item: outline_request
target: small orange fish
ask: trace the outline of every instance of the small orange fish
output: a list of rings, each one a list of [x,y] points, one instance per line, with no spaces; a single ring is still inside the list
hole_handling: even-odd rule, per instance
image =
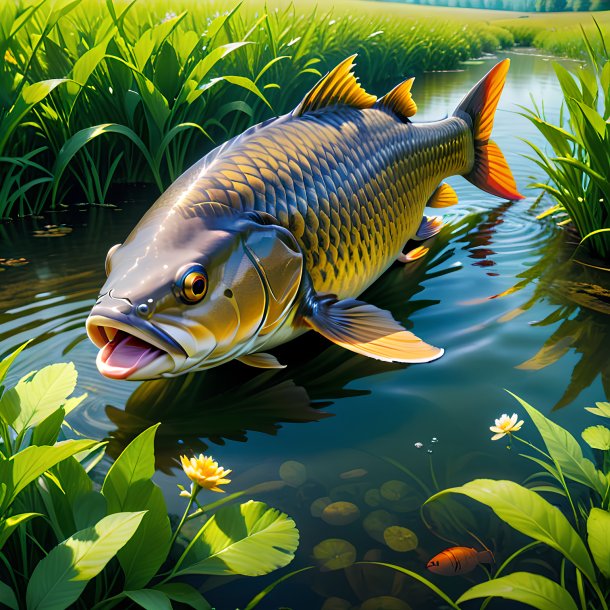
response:
[[[427,568],[434,573],[449,576],[468,573],[475,569],[479,563],[491,563],[495,560],[490,550],[478,551],[474,548],[464,547],[451,547],[439,553],[428,562]]]

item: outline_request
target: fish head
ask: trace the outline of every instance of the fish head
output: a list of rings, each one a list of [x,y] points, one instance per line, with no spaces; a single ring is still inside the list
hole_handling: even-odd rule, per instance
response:
[[[214,213],[185,219],[173,226],[172,222],[140,223],[125,242],[110,249],[106,262],[107,279],[86,323],[88,336],[99,349],[96,362],[100,372],[109,378],[136,380],[171,377],[190,371],[213,367],[250,352],[258,339],[271,332],[286,320],[297,295],[303,273],[303,256],[294,236],[267,214],[254,212],[243,213],[218,204],[210,204],[224,209],[214,209]]]

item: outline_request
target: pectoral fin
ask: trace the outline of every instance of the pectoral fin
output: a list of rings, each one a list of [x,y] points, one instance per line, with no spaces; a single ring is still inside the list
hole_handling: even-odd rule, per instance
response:
[[[424,215],[416,234],[412,239],[422,241],[430,238],[438,234],[443,227],[443,223],[441,217],[437,216],[428,217]]]
[[[427,204],[428,207],[437,208],[443,208],[458,204],[458,198],[454,189],[446,183],[442,183],[434,192]]]
[[[282,365],[274,356],[268,353],[254,353],[238,357],[235,359],[245,364],[256,368],[269,369],[279,369],[286,368],[286,365]]]
[[[406,253],[400,253],[398,257],[397,256],[397,261],[401,263],[409,263],[418,260],[423,257],[429,252],[429,248],[423,246],[419,246]]]
[[[339,301],[326,297],[317,299],[316,304],[305,318],[308,325],[334,343],[357,353],[373,358],[389,362],[420,363],[437,359],[443,354],[444,350],[427,344],[410,332],[404,329],[392,316],[389,312],[366,303],[352,299]]]

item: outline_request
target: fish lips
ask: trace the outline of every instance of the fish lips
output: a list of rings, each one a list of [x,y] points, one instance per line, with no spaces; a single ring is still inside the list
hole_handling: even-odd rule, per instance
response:
[[[120,313],[114,308],[95,306],[86,321],[86,330],[90,340],[100,349],[96,361],[98,369],[104,376],[116,379],[143,380],[161,377],[173,373],[188,357],[186,350],[170,335],[147,320]]]

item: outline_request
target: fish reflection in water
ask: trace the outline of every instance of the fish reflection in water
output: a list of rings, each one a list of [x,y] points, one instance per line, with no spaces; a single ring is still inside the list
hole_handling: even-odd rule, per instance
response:
[[[566,243],[566,234],[562,232],[546,245],[538,262],[519,275],[521,279],[515,286],[499,296],[508,296],[523,289],[531,284],[535,285],[533,293],[529,299],[501,317],[499,322],[507,322],[523,314],[543,299],[554,307],[553,311],[543,319],[531,322],[532,326],[541,327],[551,326],[561,322],[535,355],[518,365],[521,370],[540,370],[554,364],[572,350],[581,356],[573,370],[569,382],[560,400],[555,404],[554,409],[559,409],[571,403],[600,376],[605,395],[610,395],[610,360],[608,356],[607,333],[610,311],[610,290],[604,286],[609,284],[610,272],[594,268],[582,262],[583,252],[574,253],[571,245]]]

